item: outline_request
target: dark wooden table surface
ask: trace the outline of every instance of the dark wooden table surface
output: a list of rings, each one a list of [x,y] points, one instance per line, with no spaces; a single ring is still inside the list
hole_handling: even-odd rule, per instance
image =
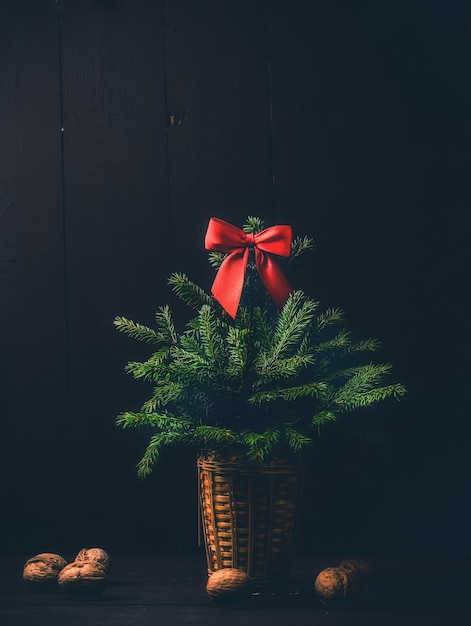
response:
[[[204,556],[111,556],[109,586],[101,595],[94,597],[69,597],[58,589],[47,592],[34,592],[25,588],[22,579],[22,569],[27,556],[0,557],[0,626],[43,626],[108,625],[168,626],[186,624],[200,625],[249,626],[325,625],[336,626],[354,625],[365,626],[451,626],[469,624],[471,590],[469,574],[471,567],[471,558],[451,557],[403,558],[395,557],[368,559],[374,569],[374,574],[358,599],[348,605],[328,609],[321,604],[313,592],[313,578],[324,567],[337,565],[343,557],[323,557],[307,556],[296,558],[291,578],[283,589],[273,589],[259,595],[252,595],[246,605],[228,608],[214,606],[205,593],[206,570]]]

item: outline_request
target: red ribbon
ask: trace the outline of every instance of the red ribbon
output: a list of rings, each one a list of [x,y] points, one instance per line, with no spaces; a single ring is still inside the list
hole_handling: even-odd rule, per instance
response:
[[[262,281],[269,294],[279,308],[283,307],[290,294],[293,290],[283,272],[272,255],[288,257],[291,251],[292,231],[291,226],[285,225],[274,226],[264,230],[257,234],[249,234],[227,222],[217,218],[211,218],[207,230],[205,240],[205,249],[228,253],[221,265],[214,281],[211,291],[213,295],[230,316],[235,319],[240,302],[249,255],[249,249],[254,247],[255,253],[256,266]]]

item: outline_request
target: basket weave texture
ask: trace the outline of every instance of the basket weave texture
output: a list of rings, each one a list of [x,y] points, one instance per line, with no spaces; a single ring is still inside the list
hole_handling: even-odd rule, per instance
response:
[[[296,524],[303,479],[302,465],[294,465],[279,460],[268,464],[251,464],[235,459],[225,460],[203,457],[197,460],[201,513],[209,575],[222,568],[238,568],[260,581],[284,578],[289,574],[294,548]]]

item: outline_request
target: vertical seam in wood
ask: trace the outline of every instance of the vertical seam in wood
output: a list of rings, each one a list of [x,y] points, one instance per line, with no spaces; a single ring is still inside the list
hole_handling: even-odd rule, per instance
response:
[[[271,176],[271,201],[272,223],[277,222],[276,212],[275,193],[276,181],[276,177],[274,161],[274,130],[273,107],[272,71],[271,64],[271,47],[270,42],[269,13],[269,0],[266,0],[265,5],[265,18],[266,52],[266,63],[268,86],[268,114],[270,133],[270,139],[269,152]]]
[[[162,0],[162,44],[163,54],[164,76],[164,95],[166,116],[164,122],[166,126],[165,140],[166,142],[166,166],[167,188],[167,222],[169,246],[168,251],[168,258],[171,273],[174,269],[173,244],[173,234],[170,195],[170,157],[168,115],[169,115],[168,88],[168,70],[167,47],[167,4],[165,0]]]
[[[59,82],[59,122],[60,144],[60,181],[61,191],[62,239],[63,269],[63,282],[64,330],[65,336],[64,359],[65,392],[67,420],[70,426],[71,417],[70,396],[70,369],[69,365],[70,355],[69,301],[67,244],[66,211],[65,170],[65,143],[64,110],[64,79],[63,56],[62,23],[61,0],[56,0],[57,18],[57,44],[58,60]],[[67,445],[71,453],[70,438]],[[69,437],[71,430],[69,427]]]

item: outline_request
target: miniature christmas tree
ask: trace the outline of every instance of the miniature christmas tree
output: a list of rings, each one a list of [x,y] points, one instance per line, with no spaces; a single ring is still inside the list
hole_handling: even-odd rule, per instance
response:
[[[314,247],[309,237],[291,239],[291,227],[273,227],[287,230],[273,231],[265,228],[260,218],[249,217],[242,231],[220,220],[212,220],[209,227],[232,230],[231,234],[240,244],[232,246],[208,244],[210,264],[218,270],[219,282],[213,286],[214,298],[180,272],[172,274],[169,283],[173,291],[194,313],[183,332],[176,330],[171,309],[167,305],[157,309],[155,329],[119,316],[115,320],[116,328],[135,339],[149,343],[154,349],[146,361],[129,363],[126,369],[135,378],[152,383],[153,393],[138,411],[126,411],[116,420],[121,427],[152,427],[153,434],[138,467],[139,474],[144,477],[151,471],[164,447],[189,444],[199,452],[241,452],[249,462],[265,461],[275,454],[299,454],[314,444],[324,426],[337,421],[342,415],[391,398],[401,398],[406,390],[399,382],[385,385],[383,381],[390,373],[391,365],[365,360],[365,356],[378,350],[381,345],[377,339],[353,340],[350,332],[344,328],[344,312],[335,308],[322,309],[319,303],[301,291],[291,289],[281,267],[292,264]],[[282,250],[288,245],[288,256],[280,257],[264,249],[264,242],[274,238],[283,238]],[[233,276],[240,271],[241,261],[244,268],[238,292],[234,297],[233,285],[221,280],[223,268],[226,276]],[[228,295],[232,300],[226,311],[219,301]]]

